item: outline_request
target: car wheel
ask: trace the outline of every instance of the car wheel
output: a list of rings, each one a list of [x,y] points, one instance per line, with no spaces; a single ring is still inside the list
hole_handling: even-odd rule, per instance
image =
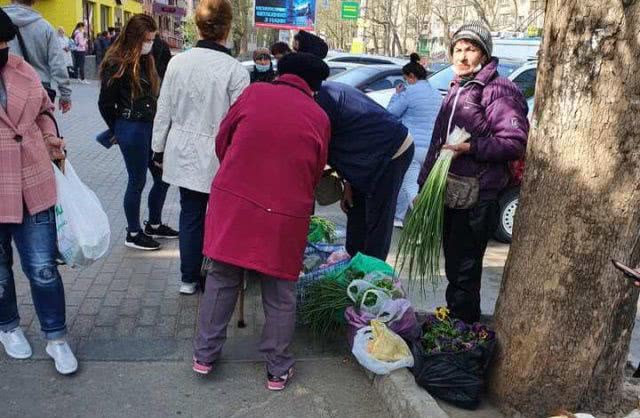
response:
[[[505,243],[510,243],[512,239],[512,235],[515,213],[518,206],[519,194],[520,188],[513,188],[503,193],[499,200],[499,221],[497,229],[494,235],[494,238],[499,241]]]

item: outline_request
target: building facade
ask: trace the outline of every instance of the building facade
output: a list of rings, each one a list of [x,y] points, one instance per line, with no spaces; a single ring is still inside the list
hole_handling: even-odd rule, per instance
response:
[[[182,27],[183,22],[187,15],[189,5],[187,1],[183,0],[144,0],[143,5],[144,13],[151,15],[158,25],[160,36],[174,49],[181,49],[183,45]]]
[[[121,27],[135,14],[143,12],[142,1],[134,0],[38,0],[33,7],[38,11],[56,28],[62,26],[69,36],[78,22],[84,22],[92,39],[109,27]],[[0,7],[10,4],[11,0],[0,0]]]

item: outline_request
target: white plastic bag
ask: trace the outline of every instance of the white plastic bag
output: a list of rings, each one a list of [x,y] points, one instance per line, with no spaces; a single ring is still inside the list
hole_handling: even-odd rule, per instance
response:
[[[356,303],[360,300],[366,291],[370,289],[376,289],[377,287],[373,284],[371,282],[359,279],[357,279],[352,281],[349,285],[347,289],[347,294],[352,301]]]
[[[54,164],[56,184],[57,200],[55,207],[58,249],[65,262],[70,266],[88,266],[106,254],[108,250],[110,241],[110,228],[108,218],[100,202],[94,192],[81,181],[69,161],[65,161],[65,174]]]
[[[414,359],[412,355],[406,357],[401,360],[394,362],[386,362],[374,358],[368,349],[370,341],[374,339],[371,326],[366,326],[357,331],[353,345],[352,353],[360,364],[368,370],[376,374],[383,375],[388,374],[397,369],[409,367],[413,367],[414,363]]]
[[[470,133],[467,132],[465,128],[461,128],[457,126],[455,126],[453,131],[449,134],[446,140],[446,145],[456,145],[461,144],[467,141],[471,137]],[[438,158],[453,158],[455,152],[451,150],[447,149],[445,150],[441,150],[440,154]]]
[[[376,319],[384,323],[390,324],[394,322],[402,319],[408,310],[411,306],[410,300],[404,299],[396,299],[394,300],[386,300],[382,305],[379,311],[372,313],[376,315]]]

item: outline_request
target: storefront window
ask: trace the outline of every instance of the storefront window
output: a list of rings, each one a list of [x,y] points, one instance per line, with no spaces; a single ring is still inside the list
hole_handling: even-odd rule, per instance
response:
[[[100,9],[100,31],[107,31],[108,29],[111,25],[111,8],[107,6],[101,6]]]

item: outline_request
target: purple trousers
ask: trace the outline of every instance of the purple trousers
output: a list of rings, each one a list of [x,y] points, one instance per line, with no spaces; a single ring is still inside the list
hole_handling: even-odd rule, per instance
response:
[[[293,357],[288,350],[294,335],[296,316],[296,282],[277,278],[222,262],[213,261],[208,274],[204,293],[200,302],[197,334],[194,341],[194,357],[201,362],[214,362],[219,359],[226,337],[226,331],[233,314],[238,297],[240,286],[244,277],[258,279],[261,284],[262,297],[265,320],[260,347],[260,352],[264,355],[268,372],[275,376],[284,376],[294,363]]]

